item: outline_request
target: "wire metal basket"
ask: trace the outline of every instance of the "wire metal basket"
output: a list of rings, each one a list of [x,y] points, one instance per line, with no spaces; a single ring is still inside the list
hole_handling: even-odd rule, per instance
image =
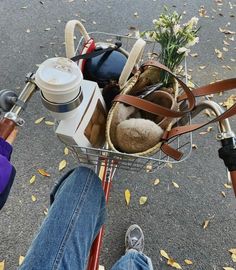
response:
[[[180,150],[183,154],[181,160],[177,161],[166,155],[161,150],[151,156],[138,156],[140,155],[122,153],[113,151],[108,148],[107,144],[102,148],[81,147],[77,145],[66,145],[71,151],[74,157],[82,164],[88,164],[98,166],[102,166],[136,172],[142,170],[146,170],[146,172],[151,172],[166,166],[172,166],[169,164],[183,162],[191,155],[192,147],[192,134],[188,132],[188,134],[177,137],[168,142],[173,148]],[[121,40],[123,49],[129,52],[133,46],[137,39],[137,37],[130,35],[120,35],[102,32],[90,32],[89,35],[96,41],[107,43],[114,43]],[[158,57],[158,52],[160,49],[156,42],[147,40],[147,42],[140,64],[146,60],[155,59]],[[82,50],[84,42],[84,36],[79,41],[76,51],[77,55]],[[185,60],[184,73],[187,74],[187,68],[186,62]],[[189,124],[191,121],[191,117],[189,114]],[[174,125],[178,127],[178,122]],[[187,82],[187,75],[186,75],[185,79]]]

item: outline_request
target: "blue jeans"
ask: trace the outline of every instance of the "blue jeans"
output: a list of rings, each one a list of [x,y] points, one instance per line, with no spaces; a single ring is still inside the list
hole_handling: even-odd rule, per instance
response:
[[[106,213],[105,202],[105,198],[100,179],[93,171],[85,167],[80,167],[67,173],[55,187],[51,195],[51,200],[52,204],[50,210],[32,244],[27,254],[23,263],[18,270],[69,270],[82,270],[86,269],[87,262],[91,246],[105,220]],[[113,266],[112,270],[124,270],[122,269],[145,270],[152,269],[149,258],[142,254],[134,251],[129,251]]]

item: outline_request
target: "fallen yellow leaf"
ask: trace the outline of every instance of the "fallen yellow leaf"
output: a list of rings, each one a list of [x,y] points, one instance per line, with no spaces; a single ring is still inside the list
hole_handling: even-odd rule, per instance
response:
[[[201,6],[199,10],[199,16],[201,17],[205,17],[207,13],[207,12],[204,7],[205,6]]]
[[[125,193],[125,199],[127,206],[130,204],[131,194],[128,188],[127,190],[126,188]]]
[[[232,254],[231,257],[232,261],[235,262],[236,262],[236,254]]]
[[[223,65],[222,67],[225,69],[232,70],[232,68],[228,65]]]
[[[211,112],[207,109],[203,112],[209,117],[211,117]]]
[[[217,58],[222,59],[223,59],[223,54],[220,50],[216,49],[215,48],[215,52],[217,56]]]
[[[190,88],[194,88],[195,86],[195,85],[192,81],[188,80],[187,86]]]
[[[34,203],[37,199],[33,194],[31,197],[31,198]]]
[[[203,225],[203,229],[206,229],[207,228],[209,224],[209,220],[206,220],[204,221],[202,227]]]
[[[146,165],[146,171],[147,173],[152,171],[152,164],[150,163]]]
[[[147,197],[145,196],[141,196],[139,201],[140,205],[144,205],[147,201]]]
[[[19,257],[19,261],[18,265],[20,266],[23,262],[25,257],[20,255]]]
[[[4,260],[0,262],[0,270],[4,270],[5,268],[5,260]]]
[[[207,128],[207,132],[209,132],[214,128],[210,126],[210,127]]]
[[[170,168],[172,169],[173,167],[172,163],[167,162],[169,163],[165,164]]]
[[[55,123],[51,121],[45,121],[45,124],[49,126],[51,126],[55,125]]]
[[[40,124],[45,118],[46,117],[42,117],[36,120],[35,121],[34,123],[36,124]]]
[[[161,256],[162,256],[167,259],[171,259],[170,258],[166,251],[164,250],[160,250],[160,252]]]
[[[177,263],[174,259],[170,258],[169,260],[168,258],[167,264],[173,267],[174,268],[178,269],[182,269],[180,265],[180,264]]]
[[[59,171],[61,171],[66,167],[67,163],[67,161],[66,160],[62,160],[59,164]]]
[[[232,186],[228,184],[224,184],[225,188],[230,189],[232,188]]]
[[[172,183],[175,188],[179,188],[179,186],[176,182],[172,181]]]
[[[198,53],[193,53],[189,55],[192,57],[197,57],[198,55]]]
[[[223,267],[224,270],[236,270],[234,268],[230,267]]]
[[[231,96],[227,98],[227,100],[223,102],[223,106],[227,108],[228,109],[232,107],[236,102],[236,95],[231,95]]]
[[[227,41],[223,40],[224,45],[230,46],[228,45],[230,45]]]
[[[184,262],[188,265],[192,265],[193,263],[191,260],[187,259],[185,259]]]
[[[38,169],[38,172],[43,176],[49,177],[51,175],[48,173],[43,169]]]
[[[206,66],[199,66],[199,70],[200,69],[202,70],[206,68]]]
[[[68,155],[69,154],[69,150],[66,146],[64,149],[64,155]]]
[[[45,208],[43,212],[46,217],[48,213],[48,208]]]
[[[236,248],[233,248],[229,250],[229,252],[236,255]]]
[[[231,30],[219,28],[219,31],[225,34],[235,34],[236,32],[231,31]]]
[[[154,183],[154,186],[158,185],[160,183],[160,179],[156,178],[158,179],[155,179],[153,185]]]
[[[226,197],[226,194],[223,190],[221,193],[223,197]]]
[[[36,178],[36,176],[34,174],[29,181],[31,185],[32,184],[35,182]]]
[[[194,149],[198,149],[198,146],[196,144],[192,144],[192,148]]]

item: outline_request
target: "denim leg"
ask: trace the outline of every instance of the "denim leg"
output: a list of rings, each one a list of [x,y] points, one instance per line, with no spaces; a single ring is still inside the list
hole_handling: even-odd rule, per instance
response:
[[[56,270],[61,269],[66,270],[70,269],[75,270],[85,270],[89,253],[92,243],[104,222],[105,218],[105,198],[101,182],[97,175],[91,170],[85,167],[80,167],[71,171],[64,176],[56,187],[50,199],[54,200],[48,214],[43,223],[26,256],[24,261],[19,270]]]
[[[151,259],[142,253],[139,252],[135,250],[129,250],[126,254],[119,259],[112,268],[111,270],[153,270]]]

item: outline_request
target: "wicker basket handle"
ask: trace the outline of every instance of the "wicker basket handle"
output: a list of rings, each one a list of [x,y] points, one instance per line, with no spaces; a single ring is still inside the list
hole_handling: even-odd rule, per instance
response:
[[[79,30],[79,31],[84,38],[85,42],[88,42],[90,39],[90,37],[88,33],[82,23],[78,20],[71,20],[67,22],[65,29],[65,42],[66,56],[67,58],[71,58],[76,55],[75,54],[74,35],[75,28],[76,26]]]
[[[119,85],[121,89],[122,89],[129,78],[130,75],[133,69],[139,62],[140,61],[143,54],[144,48],[146,44],[146,42],[141,38],[139,38],[135,43],[132,48],[128,57],[128,59],[123,69],[119,79]]]

